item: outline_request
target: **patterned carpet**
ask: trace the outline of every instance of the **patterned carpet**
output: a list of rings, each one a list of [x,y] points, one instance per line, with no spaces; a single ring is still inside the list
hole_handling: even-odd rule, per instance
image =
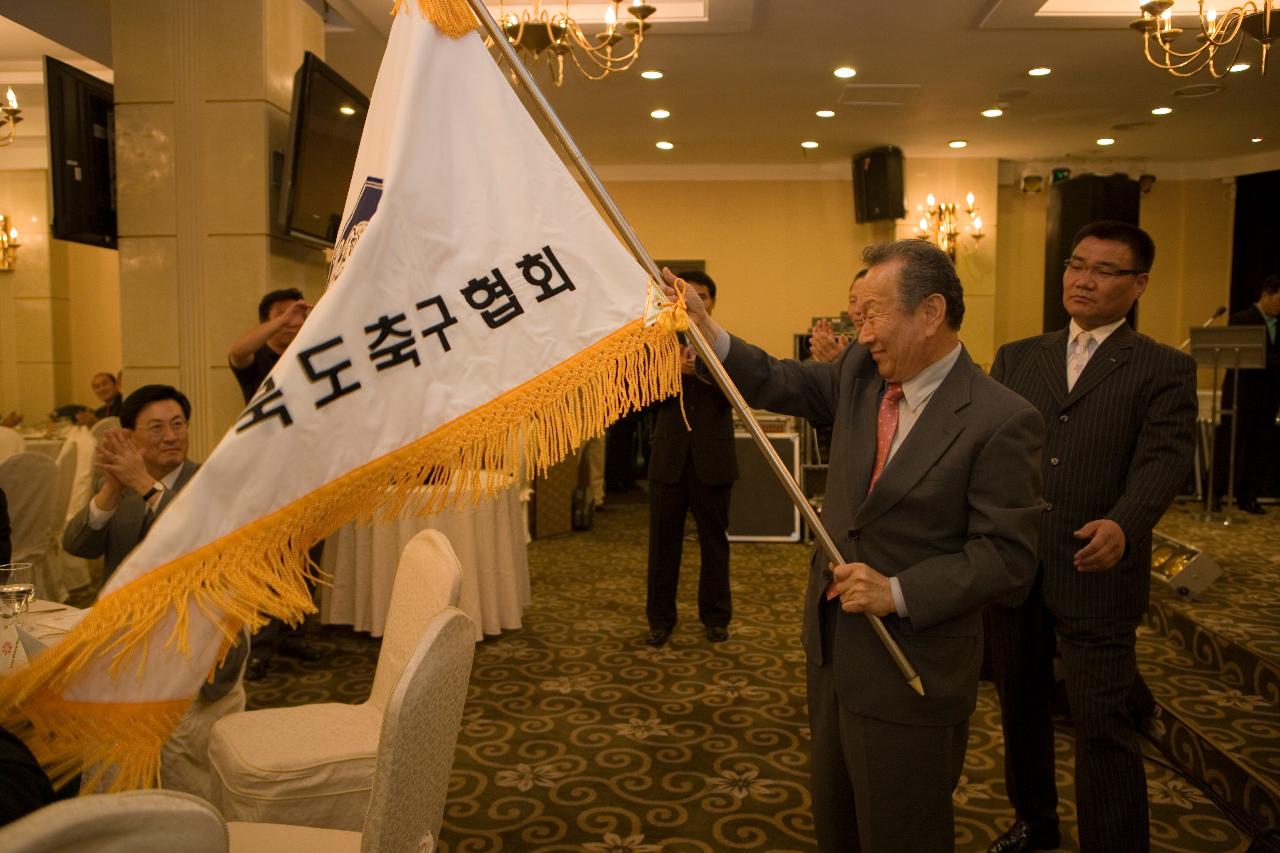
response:
[[[646,503],[639,491],[610,501],[616,511],[597,516],[595,530],[531,543],[530,552],[533,598],[522,629],[479,644],[451,785],[441,849],[449,851],[591,851],[597,853],[814,850],[807,784],[808,735],[798,631],[807,545],[733,544],[732,573],[735,612],[729,642],[711,645],[697,622],[693,578],[685,577],[679,623],[669,646],[655,651],[644,644]],[[251,708],[321,701],[362,701],[369,689],[379,643],[345,628],[324,626],[312,633],[328,657],[318,665],[279,660],[267,680],[250,685]],[[1148,783],[1152,806],[1152,849],[1163,851],[1244,851],[1250,838],[1149,744]],[[999,709],[985,685],[971,727],[965,775],[956,793],[958,850],[981,851],[1013,820],[1003,788]],[[1069,727],[1056,735],[1065,849],[1076,849]],[[1272,549],[1280,512],[1246,533],[1259,553]],[[1221,544],[1220,563],[1237,546],[1234,540]],[[1224,604],[1203,604],[1222,618]],[[1274,639],[1280,616],[1268,623]],[[1247,565],[1271,563],[1246,556]]]

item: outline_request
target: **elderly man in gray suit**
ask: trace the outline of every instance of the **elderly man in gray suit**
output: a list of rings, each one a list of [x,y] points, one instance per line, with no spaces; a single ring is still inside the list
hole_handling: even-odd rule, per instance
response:
[[[688,292],[689,313],[751,405],[798,416],[834,428],[823,520],[846,561],[834,567],[816,550],[809,570],[803,630],[812,749],[812,788],[816,835],[822,851],[948,851],[955,848],[952,794],[962,771],[969,717],[975,708],[981,649],[981,610],[990,600],[1025,594],[1033,579],[1041,507],[1039,464],[1044,428],[1039,414],[1026,402],[981,373],[957,339],[965,307],[960,283],[948,255],[924,241],[908,240],[868,248],[863,257],[870,270],[859,290],[860,335],[833,364],[779,360],[721,330]],[[878,615],[923,679],[924,697],[906,684],[863,614]]]
[[[1067,696],[1075,728],[1076,807],[1081,851],[1147,851],[1149,843],[1146,779],[1130,706],[1136,691],[1147,695],[1136,670],[1135,630],[1148,606],[1152,530],[1191,471],[1197,405],[1194,360],[1133,330],[1124,319],[1146,288],[1156,249],[1151,238],[1136,225],[1103,221],[1088,225],[1075,236],[1071,256],[1064,261],[1063,302],[1071,319],[1068,328],[1004,345],[997,353],[991,375],[1036,405],[1049,427],[1043,471],[1047,506],[1041,525],[1040,572],[1033,595],[1021,606],[993,605],[987,614],[989,668],[1000,695],[1005,741],[1006,786],[1018,819],[990,848],[993,853],[1008,853],[1057,848],[1059,841],[1051,701],[1055,645],[1062,658]]]
[[[103,485],[87,505],[65,527],[62,546],[68,553],[87,558],[104,557],[108,577],[145,535],[155,519],[192,477],[199,466],[186,458],[191,407],[185,395],[169,385],[147,385],[128,395],[121,407],[121,428],[104,432],[98,450],[98,465],[104,476]]]

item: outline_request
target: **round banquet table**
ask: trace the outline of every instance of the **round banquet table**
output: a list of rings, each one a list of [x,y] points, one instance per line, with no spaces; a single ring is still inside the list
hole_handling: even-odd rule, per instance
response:
[[[331,585],[321,585],[320,616],[322,623],[348,625],[377,637],[384,632],[394,578],[401,553],[411,538],[423,529],[435,529],[447,535],[461,563],[462,579],[459,607],[475,622],[477,639],[521,627],[522,611],[530,602],[529,572],[520,489],[513,485],[492,498],[446,510],[428,517],[415,517],[407,510],[395,519],[344,526],[326,540],[321,565],[332,579]]]

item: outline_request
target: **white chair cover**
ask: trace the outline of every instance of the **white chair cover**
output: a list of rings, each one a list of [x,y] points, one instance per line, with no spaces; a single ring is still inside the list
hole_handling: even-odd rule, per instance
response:
[[[394,583],[391,608],[369,700],[359,705],[328,703],[251,711],[227,716],[215,723],[209,745],[209,761],[213,771],[211,800],[228,819],[350,830],[361,829],[369,803],[385,708],[433,617],[459,600],[462,572],[448,539],[436,530],[419,532],[404,550]],[[464,617],[465,626],[475,629]]]
[[[50,533],[54,526],[58,467],[51,459],[39,453],[23,452],[0,463],[0,489],[4,490],[8,504],[11,526],[12,558],[13,562],[29,562],[33,564],[36,597],[56,601],[65,601],[67,593],[50,558]]]
[[[25,443],[23,438],[17,431],[9,427],[0,426],[0,463],[14,455],[23,452]]]
[[[430,853],[437,848],[452,766],[465,703],[474,651],[473,627],[466,614],[452,606],[432,619],[399,679],[387,705],[379,737],[372,792],[360,834],[295,825],[229,822],[232,853],[266,850],[304,849],[313,853],[358,849],[366,853]]]
[[[72,429],[62,447],[57,460],[60,470],[60,478],[67,475],[61,468],[69,459],[72,465],[70,482],[64,484],[60,479],[59,503],[62,507],[61,513],[55,516],[56,526],[53,545],[57,548],[59,573],[63,584],[69,591],[88,585],[91,579],[90,561],[61,551],[61,533],[67,522],[86,506],[93,494],[92,485],[93,464],[96,452],[96,439],[88,428],[77,426]],[[65,504],[61,503],[63,486],[66,490]]]
[[[0,829],[0,849],[9,853],[158,853],[224,853],[229,848],[226,823],[212,806],[196,797],[176,792],[148,790],[111,794],[85,795],[53,803]]]

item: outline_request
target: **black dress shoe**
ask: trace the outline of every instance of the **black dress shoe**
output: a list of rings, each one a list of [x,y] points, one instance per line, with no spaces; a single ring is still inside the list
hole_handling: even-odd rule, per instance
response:
[[[269,667],[270,658],[257,655],[252,655],[249,660],[245,670],[244,677],[246,681],[254,682],[259,681],[266,677]]]
[[[672,632],[672,628],[659,627],[651,628],[645,641],[647,645],[658,647],[665,645],[670,637]]]
[[[278,653],[304,662],[315,663],[325,658],[323,652],[311,645],[303,637],[285,637],[278,645]]]
[[[1027,853],[1027,851],[1050,850],[1056,849],[1060,844],[1060,835],[1056,833],[1052,836],[1035,833],[1030,824],[1020,820],[1014,823],[1011,828],[996,839],[988,848],[988,853]]]
[[[708,626],[706,629],[706,636],[709,641],[715,643],[727,641],[729,638],[729,634],[727,627],[719,626]]]

